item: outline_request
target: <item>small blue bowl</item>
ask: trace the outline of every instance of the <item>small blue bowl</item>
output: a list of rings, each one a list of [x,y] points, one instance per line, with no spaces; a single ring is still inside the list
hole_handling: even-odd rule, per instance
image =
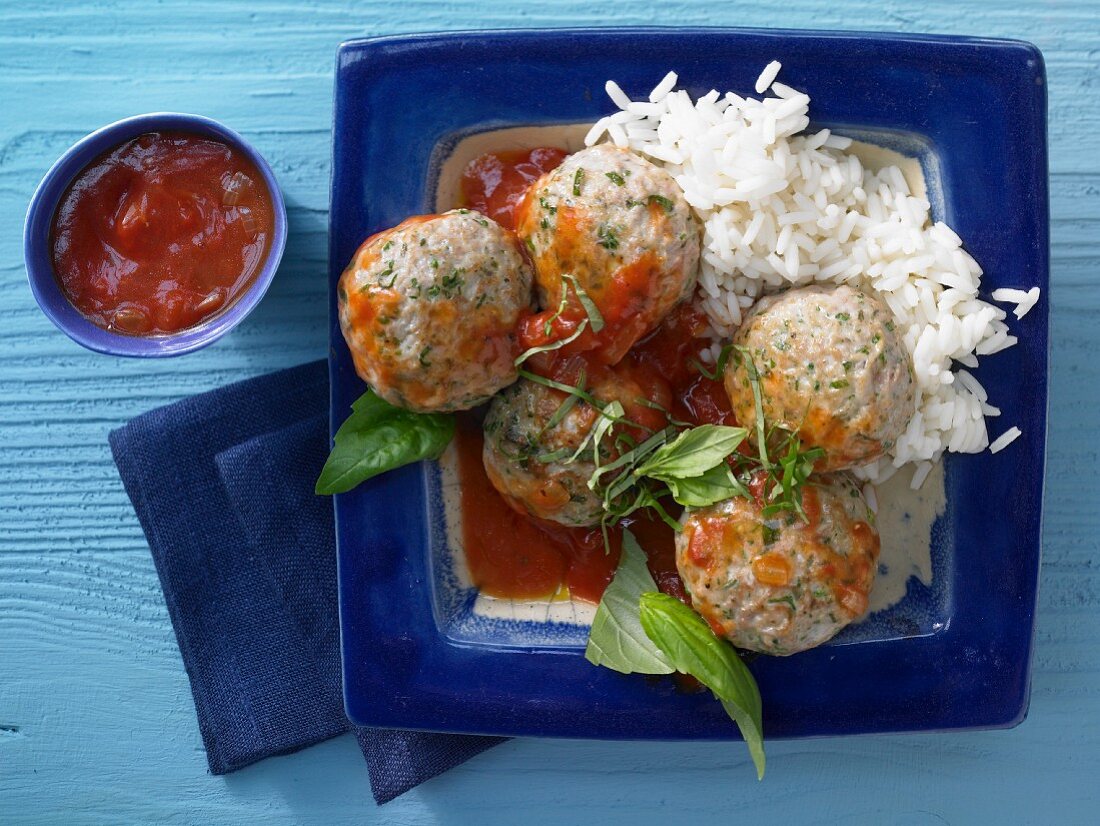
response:
[[[100,128],[75,144],[51,167],[35,191],[29,206],[24,229],[24,257],[31,289],[40,308],[54,324],[76,342],[91,350],[112,355],[135,357],[161,357],[181,355],[208,345],[228,332],[244,319],[260,301],[270,285],[284,251],[287,229],[285,206],[274,174],[262,156],[238,134],[215,121],[198,115],[177,113],[152,113],[127,118]],[[64,294],[53,270],[49,239],[52,223],[60,201],[73,179],[97,157],[115,147],[142,134],[156,131],[179,131],[219,140],[242,152],[260,172],[271,195],[274,217],[273,235],[267,257],[253,284],[224,310],[194,326],[174,333],[140,336],[125,335],[103,329],[82,315]]]

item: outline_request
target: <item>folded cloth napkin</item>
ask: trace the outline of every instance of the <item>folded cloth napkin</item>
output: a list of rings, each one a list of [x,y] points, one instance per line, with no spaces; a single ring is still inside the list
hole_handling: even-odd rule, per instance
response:
[[[110,434],[110,445],[121,477],[149,543],[192,690],[210,769],[215,775],[230,772],[269,756],[288,753],[352,729],[366,758],[374,798],[381,804],[502,741],[498,738],[358,728],[349,725],[342,706],[333,516],[330,499],[313,495],[313,485],[328,451],[328,380],[325,362],[316,362],[227,386],[144,414]]]

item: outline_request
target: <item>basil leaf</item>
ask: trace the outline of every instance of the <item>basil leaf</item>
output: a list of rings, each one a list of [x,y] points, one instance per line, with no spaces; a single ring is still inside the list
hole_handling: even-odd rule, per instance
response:
[[[453,416],[441,414],[419,414],[392,406],[368,390],[352,405],[352,413],[336,432],[333,448],[315,485],[315,493],[324,495],[344,492],[377,475],[420,460],[438,458],[453,438],[455,426]]]
[[[705,507],[738,495],[748,496],[746,489],[734,476],[729,466],[723,462],[696,477],[684,478],[670,478],[665,481],[676,502],[687,507]]]
[[[338,431],[337,435],[356,417],[357,427],[365,426],[393,415],[398,409],[384,400],[372,391],[368,390],[352,403],[353,417],[349,417]]]
[[[656,590],[656,586],[646,566],[645,556],[634,537],[628,530],[624,530],[620,563],[599,604],[590,632],[585,652],[586,659],[596,665],[602,665],[622,673],[669,674],[674,670],[643,629],[639,620],[639,599],[643,592]]]
[[[751,673],[727,642],[718,638],[700,615],[669,595],[648,591],[639,597],[639,620],[646,634],[658,647],[677,670],[692,675],[713,692],[739,728],[752,756],[759,778],[763,777],[765,766],[762,737],[762,711],[759,690]]]
[[[764,775],[766,762],[761,724],[761,714],[758,710],[754,716],[737,704],[724,700],[720,700],[721,705],[728,715],[737,725],[745,741],[758,774],[758,780],[762,780]]]
[[[717,465],[736,450],[748,432],[743,428],[707,424],[683,432],[672,442],[660,448],[642,465],[634,471],[635,475],[648,476],[664,481],[673,478],[685,478],[699,476]]]

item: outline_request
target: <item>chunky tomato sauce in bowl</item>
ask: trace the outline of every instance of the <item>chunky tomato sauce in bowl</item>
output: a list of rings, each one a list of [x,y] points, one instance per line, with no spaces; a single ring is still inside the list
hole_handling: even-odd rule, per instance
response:
[[[78,142],[49,170],[32,198],[24,231],[24,253],[32,292],[46,316],[75,341],[94,351],[126,356],[172,356],[192,351],[215,341],[239,323],[262,298],[278,266],[286,240],[285,208],[275,177],[264,159],[238,134],[210,119],[188,114],[159,113],[133,117],[106,126]]]

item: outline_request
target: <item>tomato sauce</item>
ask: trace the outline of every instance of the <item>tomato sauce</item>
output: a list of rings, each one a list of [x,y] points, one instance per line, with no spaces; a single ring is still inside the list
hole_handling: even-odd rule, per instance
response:
[[[482,593],[498,597],[520,599],[540,599],[562,594],[566,588],[570,597],[596,603],[612,579],[621,553],[621,526],[609,531],[609,549],[605,547],[600,528],[568,528],[514,511],[493,487],[484,470],[481,456],[483,443],[480,423],[473,415],[460,416],[455,439],[458,451],[464,550],[472,580]],[[663,522],[647,519],[625,520],[649,558],[649,567],[660,588],[683,598],[683,586],[676,571],[673,532]]]
[[[560,165],[568,153],[561,149],[545,147],[526,150],[508,150],[484,154],[470,163],[464,171],[461,181],[461,190],[464,206],[476,210],[498,222],[502,226],[510,230],[515,230],[515,211],[530,185],[542,175]]]
[[[187,133],[151,131],[102,154],[78,175],[61,200],[51,231],[52,260],[57,279],[70,302],[92,322],[105,329],[132,335],[165,334],[192,327],[230,306],[255,280],[270,249],[274,228],[274,210],[270,192],[254,164],[239,151],[222,142]]]

